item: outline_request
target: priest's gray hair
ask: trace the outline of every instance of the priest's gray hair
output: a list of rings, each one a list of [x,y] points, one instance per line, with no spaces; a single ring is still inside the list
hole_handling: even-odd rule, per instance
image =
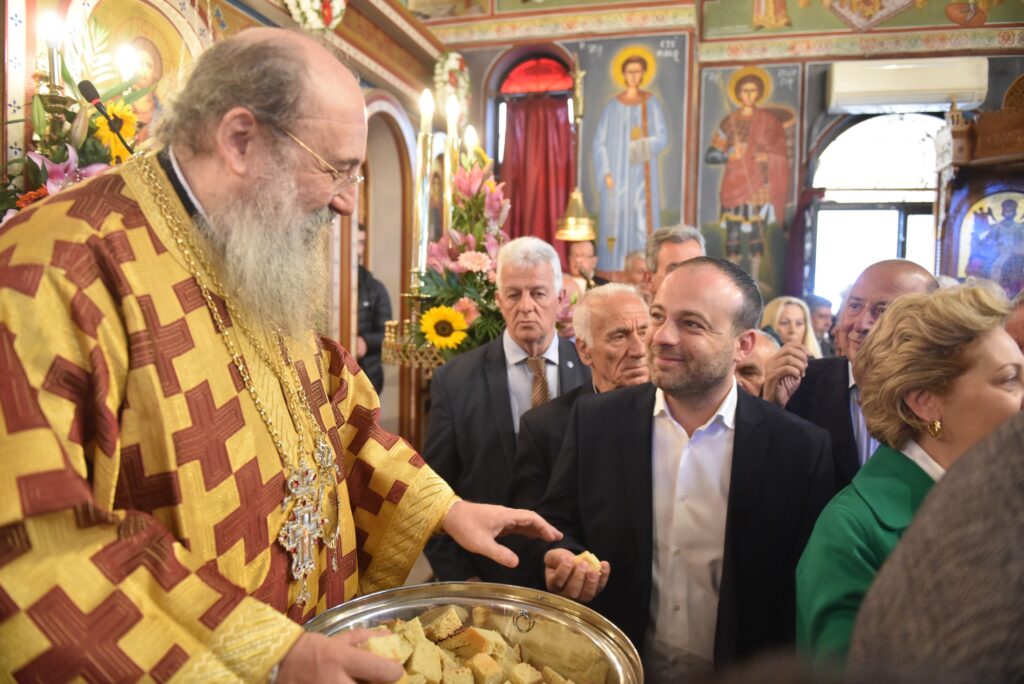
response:
[[[653,232],[648,239],[646,246],[646,264],[649,272],[657,273],[658,257],[662,244],[666,243],[681,244],[691,241],[697,242],[701,250],[701,255],[706,255],[706,249],[705,238],[698,229],[683,225],[662,228]]]
[[[573,329],[577,337],[589,346],[593,345],[592,312],[596,309],[609,310],[611,306],[610,300],[627,297],[634,297],[642,309],[647,310],[647,304],[636,288],[632,285],[625,283],[608,283],[587,291],[581,299],[576,303],[573,313]]]
[[[497,287],[500,291],[502,284],[502,274],[504,265],[509,264],[523,268],[531,268],[542,263],[547,263],[551,266],[553,273],[553,294],[557,297],[563,288],[561,264],[558,254],[550,244],[536,237],[528,236],[515,239],[507,243],[500,248],[497,258],[496,279]]]
[[[159,119],[156,135],[164,145],[181,145],[198,152],[209,152],[212,148],[212,136],[217,124],[228,111],[236,107],[247,108],[259,122],[288,127],[288,122],[298,115],[306,97],[311,75],[304,54],[288,41],[262,40],[228,40],[216,43],[201,54],[195,63],[184,87]]]

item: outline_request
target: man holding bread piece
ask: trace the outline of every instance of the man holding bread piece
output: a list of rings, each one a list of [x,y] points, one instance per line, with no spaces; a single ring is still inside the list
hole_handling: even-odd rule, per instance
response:
[[[563,446],[538,511],[566,534],[543,558],[547,589],[591,605],[622,628],[642,654],[647,682],[668,682],[701,675],[764,650],[792,644],[795,636],[794,575],[796,562],[818,515],[833,491],[831,440],[826,432],[736,388],[735,367],[753,348],[763,300],[751,276],[723,259],[700,257],[684,263],[665,278],[654,299],[647,338],[651,383],[578,399],[570,417]],[[600,559],[599,570],[585,553],[583,549]]]

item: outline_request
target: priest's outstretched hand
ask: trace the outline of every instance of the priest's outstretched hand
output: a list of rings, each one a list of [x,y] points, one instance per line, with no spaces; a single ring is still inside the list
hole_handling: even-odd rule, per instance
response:
[[[516,534],[532,538],[539,538],[549,542],[561,540],[562,534],[535,512],[494,505],[473,503],[461,499],[451,506],[443,520],[442,530],[464,549],[487,557],[501,565],[512,568],[518,565],[518,556],[508,548],[496,542],[494,538],[509,534]]]

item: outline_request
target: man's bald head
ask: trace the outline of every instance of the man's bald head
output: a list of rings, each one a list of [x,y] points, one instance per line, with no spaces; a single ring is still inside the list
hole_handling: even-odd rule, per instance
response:
[[[905,260],[884,260],[871,265],[861,273],[844,302],[838,324],[838,335],[845,338],[844,350],[848,358],[854,360],[857,351],[878,318],[893,300],[904,294],[931,292],[938,288],[938,283],[932,274],[916,263]]]
[[[365,108],[357,79],[328,44],[297,31],[261,27],[247,30],[215,44],[202,53],[192,68],[186,84],[160,119],[157,134],[163,144],[184,147],[199,153],[211,152],[215,128],[225,115],[237,107],[249,110],[257,122],[287,127],[294,119],[317,112],[331,100],[346,103],[361,110]],[[329,83],[331,88],[312,88],[314,72],[318,83]]]

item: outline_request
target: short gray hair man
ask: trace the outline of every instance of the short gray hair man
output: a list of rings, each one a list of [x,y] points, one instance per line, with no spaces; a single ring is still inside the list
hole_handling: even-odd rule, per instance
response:
[[[657,230],[648,238],[646,259],[647,271],[646,275],[649,292],[654,296],[665,277],[682,263],[690,259],[706,255],[705,241],[699,230],[685,226],[676,226]]]
[[[593,337],[592,320],[594,310],[606,307],[611,300],[623,296],[635,296],[639,301],[644,302],[644,298],[634,286],[624,283],[610,283],[588,291],[576,304],[573,314],[573,325],[577,339],[581,339],[588,345],[593,345],[594,341]]]
[[[646,363],[647,347],[646,339],[650,321],[649,307],[643,297],[633,286],[623,283],[610,283],[588,291],[577,305],[573,314],[573,325],[576,332],[576,348],[583,363],[590,368],[595,389],[600,392],[647,382],[649,378],[649,370]]]
[[[699,246],[701,255],[706,255],[706,245],[705,238],[699,230],[693,227],[681,225],[658,229],[651,234],[646,245],[646,265],[649,272],[654,273],[658,271],[658,256],[663,244],[683,244],[690,241],[696,242]]]
[[[503,265],[509,264],[526,268],[532,267],[546,262],[551,266],[554,278],[553,284],[556,297],[563,288],[563,279],[560,259],[557,253],[550,244],[536,237],[527,236],[515,239],[502,246],[498,252],[496,270],[496,287],[501,290]]]

